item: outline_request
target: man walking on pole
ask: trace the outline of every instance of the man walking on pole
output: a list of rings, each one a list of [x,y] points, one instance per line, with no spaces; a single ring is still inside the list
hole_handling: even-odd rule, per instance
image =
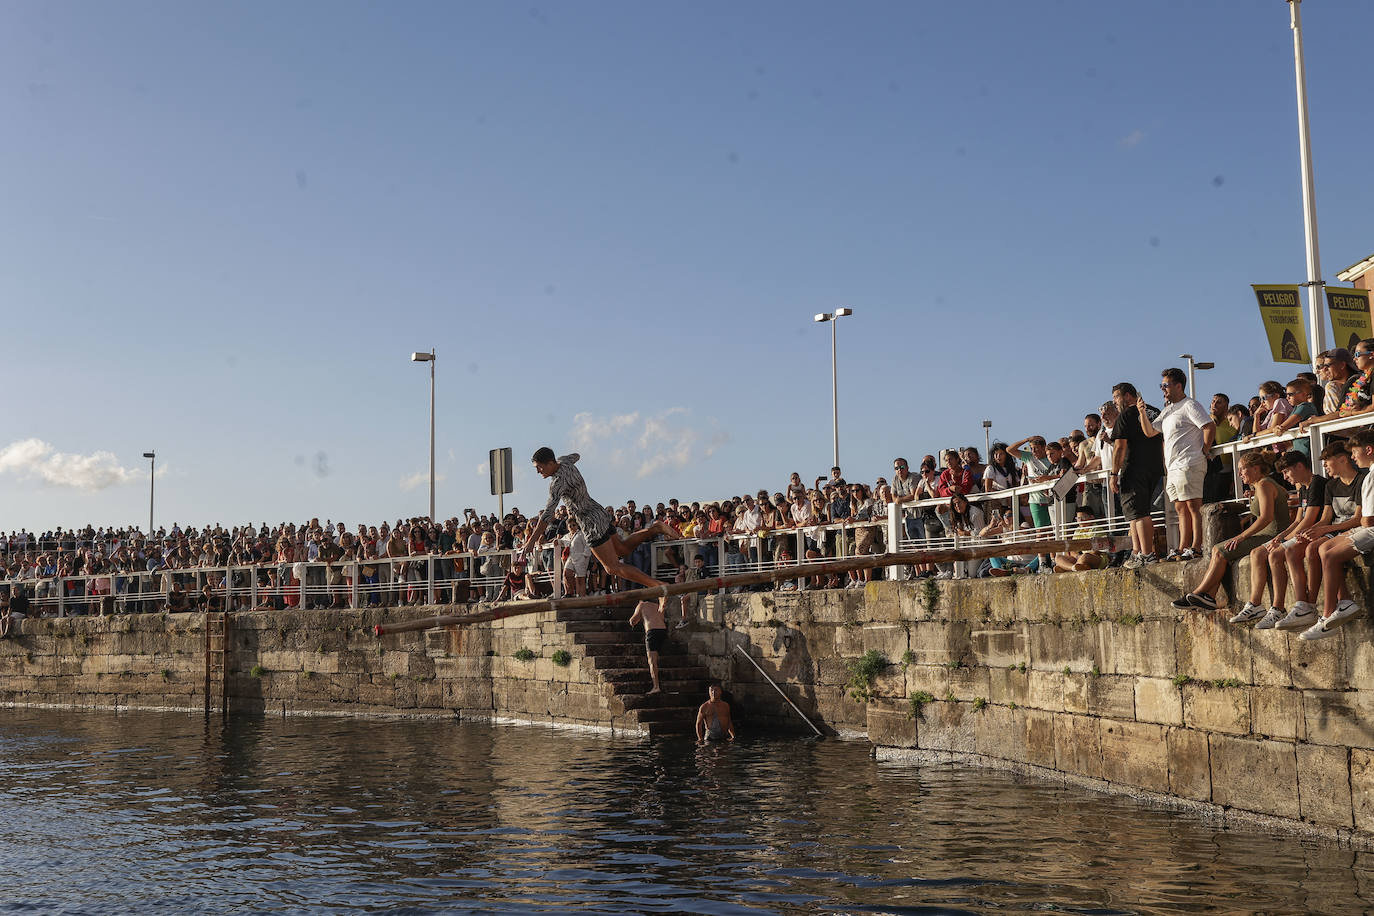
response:
[[[551,478],[549,503],[540,514],[526,539],[525,544],[536,544],[561,500],[575,517],[592,553],[611,576],[623,578],[650,588],[658,588],[664,585],[637,568],[624,562],[617,551],[617,528],[605,507],[590,498],[584,479],[575,466],[581,455],[575,453],[556,458],[550,447],[542,447],[533,454],[532,463],[542,478]],[[664,596],[659,598],[660,612],[668,600]]]

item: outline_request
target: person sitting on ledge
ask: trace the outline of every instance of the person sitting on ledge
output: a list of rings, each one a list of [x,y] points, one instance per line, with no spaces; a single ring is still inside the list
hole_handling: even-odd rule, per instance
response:
[[[1054,557],[1055,572],[1081,571],[1104,568],[1108,561],[1108,555],[1100,551],[1090,549],[1081,551],[1066,551]],[[1096,514],[1089,506],[1084,505],[1076,507],[1077,526],[1072,535],[1073,539],[1088,540],[1104,535],[1104,531],[1097,521]]]
[[[1343,535],[1327,541],[1319,548],[1323,573],[1323,617],[1299,635],[1302,640],[1320,640],[1335,635],[1335,630],[1363,612],[1363,608],[1347,596],[1341,597],[1345,582],[1345,564],[1362,555],[1367,557],[1374,552],[1374,471],[1369,471],[1374,462],[1374,429],[1362,428],[1348,439],[1351,456],[1357,466],[1366,472],[1361,490],[1360,525],[1351,529]],[[1361,341],[1361,348],[1365,347],[1366,341]]]
[[[1224,574],[1229,565],[1271,539],[1289,525],[1289,510],[1286,491],[1272,478],[1273,454],[1256,450],[1245,453],[1240,462],[1242,481],[1251,488],[1250,514],[1254,519],[1241,533],[1222,544],[1214,546],[1206,573],[1195,589],[1172,602],[1174,608],[1212,610],[1218,607],[1216,594]]]

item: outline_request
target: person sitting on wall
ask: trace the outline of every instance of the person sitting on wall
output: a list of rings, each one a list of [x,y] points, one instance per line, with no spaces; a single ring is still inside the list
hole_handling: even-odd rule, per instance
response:
[[[1374,472],[1369,471],[1374,462],[1374,429],[1362,428],[1348,439],[1352,459],[1366,474],[1361,490],[1360,525],[1351,529],[1342,536],[1329,540],[1319,549],[1323,570],[1323,617],[1299,635],[1302,640],[1321,640],[1334,635],[1334,631],[1365,611],[1347,595],[1342,598],[1342,590],[1345,586],[1345,565],[1359,556],[1367,557],[1374,552]],[[1361,341],[1360,348],[1364,349],[1367,342]]]
[[[1104,568],[1108,562],[1108,555],[1101,551],[1089,549],[1081,551],[1066,551],[1055,556],[1054,560],[1056,572],[1081,571]],[[1076,507],[1077,526],[1072,535],[1073,539],[1087,540],[1101,536],[1105,533],[1097,521],[1096,514],[1090,506],[1084,505]]]
[[[1214,547],[1208,568],[1201,582],[1191,591],[1172,602],[1174,608],[1185,609],[1217,610],[1218,604],[1216,594],[1224,574],[1229,565],[1272,539],[1289,525],[1290,517],[1286,491],[1272,478],[1273,454],[1257,450],[1246,452],[1240,461],[1242,481],[1254,492],[1250,502],[1250,514],[1253,520],[1240,534]]]

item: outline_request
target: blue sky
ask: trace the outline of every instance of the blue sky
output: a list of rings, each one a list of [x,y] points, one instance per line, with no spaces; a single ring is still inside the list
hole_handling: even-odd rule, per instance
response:
[[[887,474],[892,457],[981,442],[984,417],[997,437],[1066,433],[1123,378],[1150,388],[1181,351],[1218,362],[1199,387],[1241,395],[1296,368],[1271,363],[1249,285],[1305,279],[1291,33],[1281,0],[1158,2],[789,3],[8,3],[0,8],[0,202],[0,301],[5,302],[8,409],[0,446],[0,529],[147,522],[147,449],[158,451],[158,524],[323,519],[378,522],[427,511],[428,375],[409,352],[437,348],[439,515],[495,508],[484,467],[490,447],[514,448],[518,488],[505,505],[536,509],[547,491],[526,460],[539,445],[580,452],[592,494],[607,501],[715,498],[823,473],[831,464],[830,333],[811,316],[844,305],[856,313],[839,324],[841,461],[850,480]],[[1367,37],[1374,33],[1374,3],[1308,0],[1303,9],[1324,279],[1371,252]]]

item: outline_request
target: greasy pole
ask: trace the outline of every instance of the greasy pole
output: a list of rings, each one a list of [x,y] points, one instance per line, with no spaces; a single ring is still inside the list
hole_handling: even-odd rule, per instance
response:
[[[624,591],[614,595],[586,596],[511,602],[469,614],[436,616],[373,626],[375,636],[486,622],[561,609],[587,608],[629,603],[697,592],[834,574],[889,566],[955,562],[998,557],[1059,553],[1069,550],[1115,550],[1115,540],[1109,537],[1078,540],[1051,540],[997,544],[974,547],[898,552],[808,563],[728,576],[716,577]]]

